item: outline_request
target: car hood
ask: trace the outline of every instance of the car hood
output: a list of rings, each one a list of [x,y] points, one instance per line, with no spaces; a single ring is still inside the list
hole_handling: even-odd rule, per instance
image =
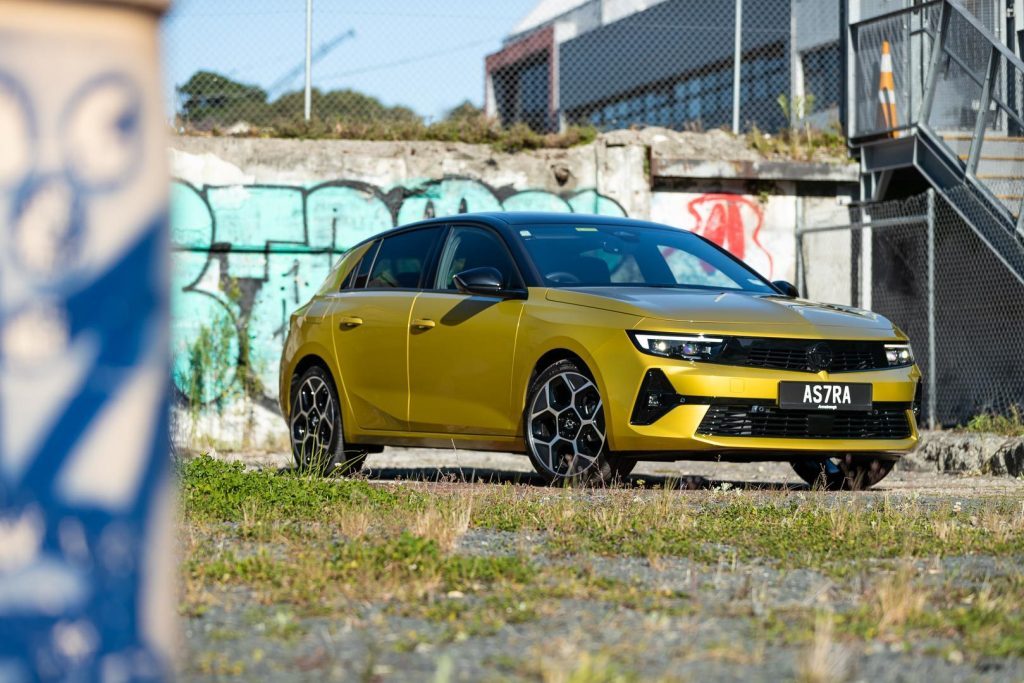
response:
[[[870,332],[886,331],[891,334],[894,329],[891,323],[881,316],[865,310],[774,295],[707,290],[637,287],[549,288],[547,295],[548,300],[629,314],[644,318],[728,328],[736,326],[745,327],[778,326],[796,334],[798,328],[839,327]]]

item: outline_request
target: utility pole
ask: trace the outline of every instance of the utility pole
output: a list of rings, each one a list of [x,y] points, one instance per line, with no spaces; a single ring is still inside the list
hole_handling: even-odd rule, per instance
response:
[[[742,8],[743,0],[735,0],[735,25],[733,79],[733,107],[732,130],[734,134],[738,135],[740,131],[740,93],[741,71],[742,25]]]
[[[312,0],[306,0],[306,48],[305,71],[305,95],[304,112],[305,120],[309,121],[311,117],[311,77],[312,55]]]

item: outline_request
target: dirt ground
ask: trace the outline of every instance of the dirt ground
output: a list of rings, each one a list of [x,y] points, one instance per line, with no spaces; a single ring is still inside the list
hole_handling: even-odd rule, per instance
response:
[[[289,517],[262,527],[256,505],[246,507],[238,521],[186,522],[183,680],[537,681],[558,682],[727,680],[731,681],[1024,681],[1024,618],[1017,609],[1023,596],[1024,479],[896,471],[869,493],[812,493],[783,464],[640,463],[626,490],[567,492],[539,487],[526,457],[453,450],[389,449],[368,459],[363,480],[370,488],[433,497],[422,511],[394,510],[403,520],[378,527],[374,512],[355,533],[343,517],[311,530]],[[359,574],[367,559],[342,559],[363,546],[388,546],[374,577],[397,584],[417,569],[391,543],[406,529],[450,542],[443,562],[510,562],[510,575],[527,565],[531,578],[431,584],[411,597],[393,586],[384,592]],[[794,526],[796,555],[746,537],[701,538],[698,546],[679,545],[639,552],[628,547],[634,534],[641,538],[651,505],[678,517],[745,514],[758,523],[761,508],[782,513],[764,528],[787,544],[794,540],[782,527]],[[808,537],[808,556],[801,555],[800,515],[816,516],[834,536],[836,552]],[[871,546],[874,525],[898,525],[902,513],[914,519],[905,529],[931,542],[908,550],[901,539],[879,533],[877,553]],[[290,455],[224,455],[266,472],[291,469]],[[424,526],[432,504],[451,505],[474,496],[462,524],[446,511]],[[605,545],[567,544],[564,519],[588,519],[576,525]],[[529,519],[519,508],[526,500],[543,519],[516,526],[493,521],[494,510]],[[958,530],[979,534],[968,544]],[[843,543],[860,544],[851,554]]]

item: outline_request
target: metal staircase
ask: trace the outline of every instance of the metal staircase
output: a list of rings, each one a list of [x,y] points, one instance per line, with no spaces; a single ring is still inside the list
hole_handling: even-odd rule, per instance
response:
[[[866,194],[877,201],[894,195],[907,169],[915,169],[953,208],[1019,281],[1024,284],[1024,63],[958,0],[933,0],[850,24],[851,86],[846,126],[851,147],[860,153]],[[895,102],[896,114],[880,105]]]

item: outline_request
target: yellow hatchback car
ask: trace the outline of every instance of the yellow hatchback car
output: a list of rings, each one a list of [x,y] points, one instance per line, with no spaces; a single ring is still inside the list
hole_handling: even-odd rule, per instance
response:
[[[638,460],[788,461],[806,482],[831,489],[864,488],[879,481],[916,441],[920,378],[907,337],[888,320],[869,311],[802,300],[790,283],[770,282],[714,243],[687,231],[629,219],[538,213],[496,213],[437,218],[393,229],[356,245],[342,258],[312,300],[293,314],[281,362],[280,399],[298,464],[328,471],[353,471],[382,446],[455,447],[525,453],[546,481],[603,484],[628,475]]]

